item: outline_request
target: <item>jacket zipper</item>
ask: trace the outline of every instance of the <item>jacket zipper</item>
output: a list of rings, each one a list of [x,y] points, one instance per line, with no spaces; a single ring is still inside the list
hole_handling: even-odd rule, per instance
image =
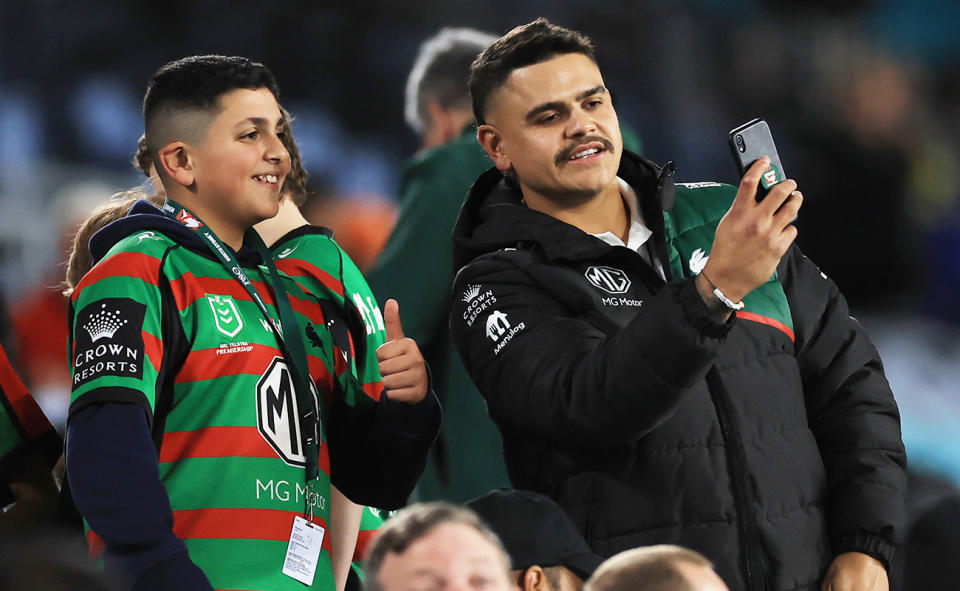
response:
[[[746,473],[745,475],[746,458],[742,440],[740,436],[735,417],[729,405],[727,392],[716,368],[711,366],[706,378],[712,401],[714,405],[725,446],[730,481],[736,509],[737,522],[741,540],[741,548],[746,588],[755,591],[762,591],[766,589],[763,561],[755,527],[756,519],[754,506],[748,498]]]

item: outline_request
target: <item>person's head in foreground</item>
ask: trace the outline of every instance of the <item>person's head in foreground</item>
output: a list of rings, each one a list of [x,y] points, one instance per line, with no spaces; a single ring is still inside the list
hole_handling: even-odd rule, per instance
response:
[[[593,552],[562,508],[545,495],[529,491],[501,489],[468,502],[467,506],[476,512],[497,535],[505,546],[512,562],[511,579],[522,591],[578,591],[602,562],[602,558]]]
[[[713,569],[712,563],[703,556],[695,551],[672,545],[658,545],[628,550],[615,555],[604,562],[587,582],[584,591],[728,591],[727,586]]]
[[[165,64],[155,73],[148,86],[143,105],[146,144],[167,197],[189,208],[229,245],[238,248],[244,230],[258,222],[277,215],[282,182],[290,170],[290,158],[283,141],[284,119],[277,101],[278,90],[272,74],[263,65],[241,57],[211,56],[193,56]]]
[[[572,207],[609,192],[620,198],[616,176],[622,151],[622,141],[617,115],[595,59],[592,43],[579,33],[553,25],[543,18],[512,30],[489,47],[471,66],[469,83],[478,130],[478,140],[499,170],[518,181],[528,206],[548,213],[556,207]]]
[[[365,560],[366,591],[414,591],[421,590],[442,591],[482,589],[488,591],[506,591],[512,589],[508,578],[509,558],[497,538],[475,513],[465,508],[446,503],[423,503],[405,508],[384,524],[368,550]]]

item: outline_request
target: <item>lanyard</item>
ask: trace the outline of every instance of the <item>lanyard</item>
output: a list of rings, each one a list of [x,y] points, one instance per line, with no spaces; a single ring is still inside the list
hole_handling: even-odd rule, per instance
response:
[[[201,238],[213,254],[244,288],[264,316],[272,325],[291,372],[300,411],[299,419],[306,463],[306,513],[311,519],[316,495],[312,485],[318,476],[319,432],[319,420],[317,404],[310,386],[307,360],[303,340],[299,335],[297,321],[273,260],[261,238],[251,227],[245,234],[244,239],[253,244],[268,268],[280,318],[279,322],[272,316],[263,299],[234,256],[231,249],[223,244],[214,232],[183,206],[168,198],[163,207],[164,214],[177,220]]]

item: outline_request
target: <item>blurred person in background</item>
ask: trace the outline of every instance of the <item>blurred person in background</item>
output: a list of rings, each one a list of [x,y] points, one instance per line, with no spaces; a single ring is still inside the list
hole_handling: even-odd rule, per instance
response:
[[[52,471],[61,454],[62,441],[59,435],[15,372],[1,344],[0,347],[0,512],[0,533],[11,532],[25,533],[29,528],[51,523],[57,506],[58,487]]]
[[[400,211],[387,244],[367,279],[380,298],[394,298],[403,306],[406,330],[419,343],[430,365],[444,409],[444,424],[418,488],[419,500],[446,500],[460,502],[509,484],[501,455],[502,442],[494,425],[487,418],[486,406],[453,350],[447,326],[449,292],[452,282],[451,233],[463,198],[475,178],[492,164],[478,144],[466,79],[471,62],[496,39],[493,35],[467,28],[444,28],[421,44],[406,84],[404,111],[406,122],[421,138],[421,150],[406,164],[398,199]]]
[[[539,493],[510,489],[501,489],[467,502],[466,506],[478,514],[501,540],[511,560],[511,577],[520,591],[578,591],[604,560],[592,551],[563,509],[548,497]]]
[[[450,325],[459,350],[503,434],[508,468],[515,486],[549,494],[566,510],[594,550],[605,556],[637,546],[669,542],[695,548],[716,563],[718,572],[733,589],[817,589],[886,591],[888,570],[902,540],[905,463],[898,412],[878,355],[833,282],[792,245],[798,231],[792,223],[803,202],[796,183],[771,170],[767,157],[754,162],[737,187],[710,182],[674,184],[672,162],[662,168],[622,148],[617,116],[588,38],[540,19],[513,30],[492,45],[472,66],[470,83],[480,142],[497,166],[474,183],[454,231],[456,279]],[[761,201],[755,200],[761,178],[771,189]]]
[[[673,545],[658,545],[628,550],[615,555],[604,562],[587,582],[584,591],[728,591],[727,587],[714,570],[711,562],[702,555],[694,551]]]
[[[514,591],[509,579],[510,559],[498,538],[472,510],[443,502],[417,503],[401,510],[385,523],[369,549],[365,559],[367,578],[366,591],[403,591],[411,589],[430,589],[434,591]]]
[[[69,371],[63,354],[67,346],[67,305],[61,293],[63,266],[78,227],[111,191],[107,185],[97,182],[84,182],[69,185],[57,194],[52,205],[58,243],[56,263],[44,272],[41,284],[31,287],[10,306],[16,340],[17,362],[24,381],[53,424],[62,428],[66,420],[70,389]]]

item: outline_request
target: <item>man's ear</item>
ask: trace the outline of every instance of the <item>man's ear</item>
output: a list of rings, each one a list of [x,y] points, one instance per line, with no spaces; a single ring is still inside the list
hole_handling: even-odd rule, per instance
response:
[[[162,173],[184,187],[191,187],[195,181],[194,161],[191,157],[189,145],[182,141],[176,141],[170,143],[158,150],[157,154]]]
[[[534,565],[526,569],[523,575],[523,591],[547,591],[551,589],[543,570],[539,565]]]
[[[501,134],[493,125],[487,124],[483,124],[478,127],[477,132],[477,138],[479,143],[494,163],[495,166],[502,172],[508,171],[512,168],[512,164],[504,149],[504,143]]]

